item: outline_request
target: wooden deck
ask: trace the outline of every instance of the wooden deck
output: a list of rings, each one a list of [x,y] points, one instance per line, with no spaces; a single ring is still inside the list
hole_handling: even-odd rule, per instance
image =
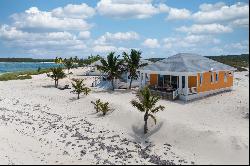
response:
[[[150,89],[151,93],[154,95],[160,96],[162,99],[170,100],[174,100],[178,98],[174,97],[174,94],[175,90],[169,91],[163,91],[154,89]]]

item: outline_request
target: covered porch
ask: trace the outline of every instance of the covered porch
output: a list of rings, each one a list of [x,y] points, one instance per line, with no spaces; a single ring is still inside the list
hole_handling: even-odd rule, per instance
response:
[[[187,99],[189,95],[192,95],[197,94],[198,80],[198,75],[194,73],[188,73],[160,72],[154,71],[156,72],[148,71],[142,71],[140,76],[141,80],[141,87],[148,86],[151,90],[152,93],[160,96],[164,99],[173,100],[180,98],[185,100],[186,97]]]

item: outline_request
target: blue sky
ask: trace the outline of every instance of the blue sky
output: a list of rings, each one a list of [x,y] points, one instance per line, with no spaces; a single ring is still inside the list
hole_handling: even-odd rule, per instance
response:
[[[249,1],[244,0],[240,1],[226,0],[228,1],[202,0],[199,1],[195,0],[184,1],[178,0],[102,0],[98,1],[90,0],[83,1],[77,0],[26,0],[26,1],[14,0],[8,1],[0,0],[0,57],[21,57],[44,58],[53,58],[56,56],[67,57],[71,56],[86,57],[92,54],[98,54],[105,56],[108,52],[113,51],[120,55],[123,51],[128,51],[132,48],[141,50],[143,58],[156,57],[167,57],[180,52],[190,52],[205,55],[238,54],[249,52]]]

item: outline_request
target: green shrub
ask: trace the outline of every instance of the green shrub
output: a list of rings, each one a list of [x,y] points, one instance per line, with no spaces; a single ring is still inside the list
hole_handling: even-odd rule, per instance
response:
[[[95,101],[91,101],[91,103],[94,104],[94,107],[97,113],[99,112],[103,112],[102,113],[104,117],[107,113],[107,112],[111,111],[111,109],[109,105],[109,102],[101,102],[101,100],[99,99],[94,102]]]

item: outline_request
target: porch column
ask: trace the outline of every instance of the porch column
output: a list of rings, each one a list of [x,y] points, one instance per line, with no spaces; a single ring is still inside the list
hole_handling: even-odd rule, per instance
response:
[[[142,73],[142,78],[143,76],[142,83],[142,87],[145,87],[146,83],[146,79],[145,76],[146,78],[146,73]]]
[[[186,74],[185,79],[185,88],[184,93],[187,97],[188,93],[188,76]]]
[[[140,76],[140,87],[143,87],[143,73],[141,71]]]
[[[182,92],[182,76],[178,76],[179,80],[178,79],[179,83],[179,87],[178,87]]]

